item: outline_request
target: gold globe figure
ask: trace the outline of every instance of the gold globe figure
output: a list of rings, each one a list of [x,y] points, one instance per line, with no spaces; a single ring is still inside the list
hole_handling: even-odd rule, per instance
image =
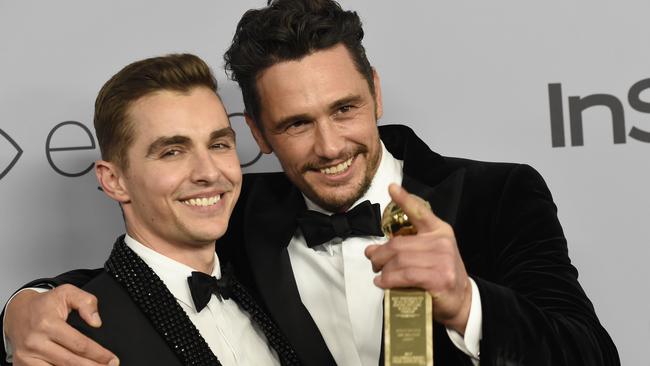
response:
[[[417,234],[417,229],[410,220],[408,216],[395,202],[391,201],[384,210],[381,219],[381,228],[383,232],[387,237],[391,238],[396,236],[411,235]],[[432,209],[427,201],[420,199],[424,205],[430,209]]]

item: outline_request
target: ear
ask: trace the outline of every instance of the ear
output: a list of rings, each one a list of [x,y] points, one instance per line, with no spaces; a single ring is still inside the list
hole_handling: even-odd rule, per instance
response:
[[[265,154],[270,154],[273,150],[266,140],[260,128],[256,122],[248,113],[244,113],[245,120],[255,140],[259,147],[261,152]]]
[[[380,79],[378,73],[375,68],[372,68],[373,76],[373,80],[375,92],[375,104],[376,118],[377,120],[381,118],[383,114],[383,110],[382,97]]]
[[[95,161],[95,171],[98,182],[105,193],[114,200],[120,203],[130,203],[130,198],[124,180],[122,171],[114,164],[110,162],[102,160]]]

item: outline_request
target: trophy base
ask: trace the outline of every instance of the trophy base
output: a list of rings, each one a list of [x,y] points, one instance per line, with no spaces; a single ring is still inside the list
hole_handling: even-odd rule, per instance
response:
[[[433,366],[433,328],[432,299],[429,293],[420,289],[386,289],[384,296],[384,366]]]

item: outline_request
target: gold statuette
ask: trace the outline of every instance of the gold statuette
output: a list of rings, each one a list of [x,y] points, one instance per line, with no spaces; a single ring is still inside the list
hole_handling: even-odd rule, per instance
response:
[[[385,366],[433,366],[433,308],[432,299],[429,293],[421,289],[409,288],[405,289],[386,289],[384,296],[384,354]],[[403,210],[392,201],[383,212],[381,223],[384,234],[390,238],[396,236],[417,234],[417,230]]]

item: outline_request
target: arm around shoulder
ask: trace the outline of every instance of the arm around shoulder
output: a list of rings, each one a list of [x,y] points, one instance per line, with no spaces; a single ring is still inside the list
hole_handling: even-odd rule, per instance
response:
[[[46,293],[39,293],[32,291],[24,291],[12,299],[3,313],[3,334],[7,336],[12,349],[11,355],[14,362],[29,364],[30,360],[46,360],[54,364],[61,364],[78,363],[83,359],[91,359],[104,364],[115,358],[113,354],[94,342],[84,337],[65,322],[71,310],[77,310],[82,318],[92,326],[99,326],[101,321],[97,312],[97,303],[95,297],[71,285],[62,285],[62,278],[71,278],[64,275],[51,280],[36,280],[26,286],[33,286],[35,282],[61,285]],[[85,278],[90,279],[93,271],[84,271],[85,275],[75,277],[75,281]],[[3,346],[2,362],[9,362]]]

